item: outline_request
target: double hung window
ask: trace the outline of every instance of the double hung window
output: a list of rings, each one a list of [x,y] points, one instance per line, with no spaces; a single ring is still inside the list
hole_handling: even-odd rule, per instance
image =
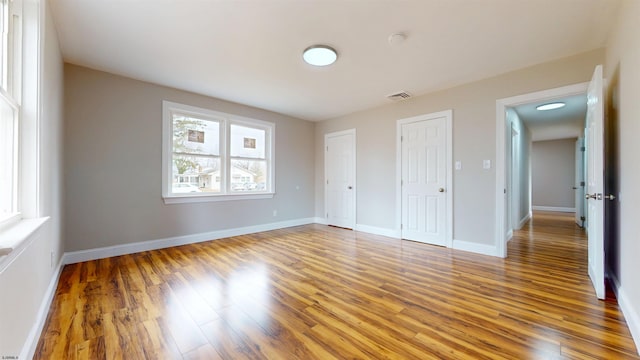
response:
[[[10,219],[19,217],[20,210],[18,201],[19,171],[19,146],[21,75],[21,1],[0,0],[0,83],[0,224],[6,223]]]
[[[274,191],[274,168],[273,145],[275,125],[271,123],[220,112],[164,101],[163,106],[163,196],[165,203],[226,200],[271,197]]]

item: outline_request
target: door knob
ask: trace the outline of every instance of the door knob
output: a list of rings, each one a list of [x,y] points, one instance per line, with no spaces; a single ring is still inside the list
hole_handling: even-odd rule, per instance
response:
[[[439,190],[438,191],[442,193],[446,190],[443,188],[439,188]]]
[[[585,199],[596,199],[596,194],[586,194],[585,197]]]
[[[352,186],[348,186],[349,191],[350,190],[354,188]]]
[[[604,198],[609,200],[612,201],[616,199],[616,197],[612,194],[608,194],[610,195],[605,195]]]

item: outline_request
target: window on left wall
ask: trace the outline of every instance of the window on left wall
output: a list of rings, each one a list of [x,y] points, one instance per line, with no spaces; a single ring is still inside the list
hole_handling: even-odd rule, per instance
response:
[[[19,137],[21,106],[21,84],[22,74],[21,70],[22,40],[21,26],[22,0],[0,0],[0,29],[1,33],[0,40],[0,116],[0,225],[18,217],[21,209],[18,199],[19,190]]]

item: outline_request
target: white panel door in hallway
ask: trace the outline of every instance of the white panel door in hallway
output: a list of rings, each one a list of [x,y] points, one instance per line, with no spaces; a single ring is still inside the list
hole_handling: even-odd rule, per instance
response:
[[[356,134],[354,129],[350,130],[327,134],[325,136],[325,209],[327,224],[352,229],[355,227],[355,212],[356,204],[355,193],[356,157],[355,148]]]
[[[416,121],[409,121],[401,124],[401,238],[443,246],[450,246],[449,240],[450,224],[448,213],[450,205],[449,181],[448,176],[449,160],[448,149],[450,120],[450,113],[444,112],[415,118]]]
[[[585,135],[587,167],[586,175],[587,223],[588,249],[588,271],[598,298],[605,299],[604,256],[604,210],[603,201],[607,199],[614,200],[610,195],[604,196],[604,116],[603,93],[603,76],[602,65],[597,65],[589,86],[587,96],[586,137]]]

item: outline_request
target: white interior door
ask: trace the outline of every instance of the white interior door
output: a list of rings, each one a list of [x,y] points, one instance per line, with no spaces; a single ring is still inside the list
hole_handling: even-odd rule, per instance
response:
[[[447,131],[446,116],[428,120],[401,124],[401,201],[402,213],[401,228],[402,238],[436,245],[447,246],[447,163]]]
[[[587,96],[586,139],[586,149],[587,167],[586,171],[587,195],[587,212],[588,260],[588,272],[596,292],[597,298],[605,299],[604,266],[604,243],[603,239],[604,231],[603,193],[604,175],[603,148],[604,150],[603,131],[604,114],[603,109],[603,80],[602,65],[596,66],[596,68],[589,86]]]
[[[356,173],[355,168],[356,163],[355,144],[355,130],[349,130],[325,135],[325,193],[326,195],[325,204],[327,224],[352,229],[355,227],[355,177]]]

